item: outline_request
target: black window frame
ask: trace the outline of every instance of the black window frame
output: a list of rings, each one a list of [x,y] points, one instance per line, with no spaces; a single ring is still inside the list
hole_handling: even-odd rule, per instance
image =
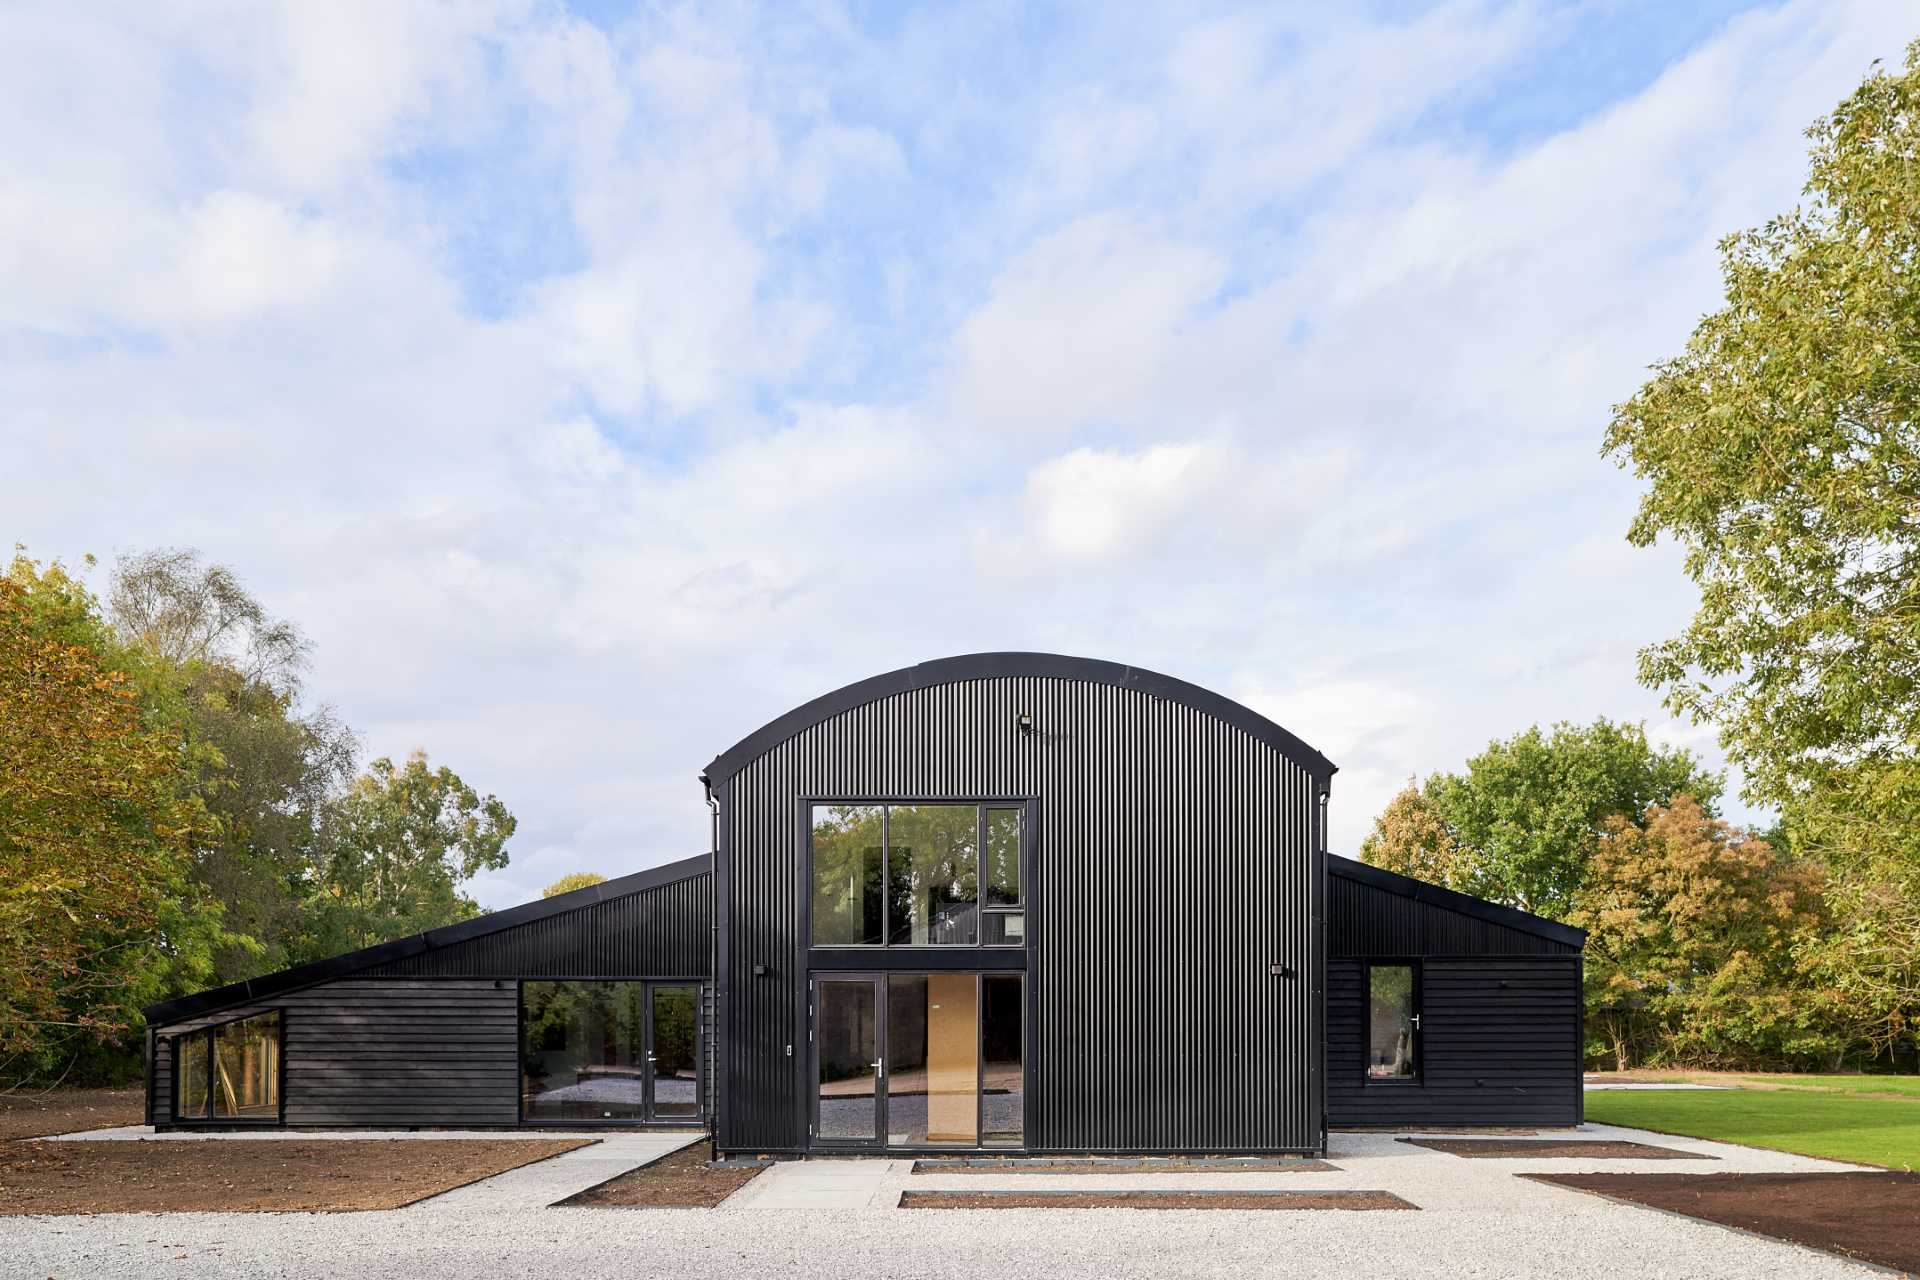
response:
[[[166,1036],[171,1042],[171,1092],[168,1123],[176,1125],[213,1126],[284,1126],[287,1101],[287,1011],[283,1005],[250,1010],[252,1011]],[[219,1029],[272,1014],[278,1019],[278,1042],[276,1080],[276,1111],[274,1116],[220,1116],[213,1114],[214,1090],[212,1086],[213,1040]],[[183,1047],[193,1040],[203,1040],[209,1069],[206,1109],[202,1115],[183,1115],[180,1105],[180,1092],[183,1079]]]
[[[516,1072],[515,1087],[517,1124],[522,1127],[660,1129],[704,1128],[711,1122],[712,1102],[708,1088],[709,1047],[706,1021],[710,996],[708,979],[693,976],[663,977],[623,975],[520,977],[516,982]],[[633,983],[643,987],[645,1008],[643,1053],[652,1054],[654,990],[659,987],[693,987],[694,993],[695,1068],[697,1112],[687,1115],[571,1119],[563,1117],[528,1117],[525,1085],[527,1048],[526,1035],[526,988],[530,983],[547,984],[576,983]],[[654,1082],[648,1081],[648,1111],[657,1111]]]
[[[1405,1088],[1424,1086],[1424,984],[1423,965],[1419,958],[1368,958],[1362,967],[1362,1034],[1360,1038],[1359,1067],[1362,1083],[1367,1087]],[[1371,1074],[1372,1028],[1372,973],[1375,968],[1404,968],[1410,970],[1410,1000],[1413,1023],[1413,1074],[1402,1077],[1376,1077]]]
[[[801,820],[805,856],[801,860],[804,910],[804,946],[813,950],[924,953],[935,951],[965,953],[969,950],[995,952],[1025,951],[1030,935],[1032,855],[1035,837],[1032,797],[903,797],[847,797],[807,796],[801,798]],[[970,942],[897,943],[890,941],[890,848],[891,812],[892,808],[937,805],[975,807],[976,898],[974,939]],[[880,874],[881,896],[881,942],[820,942],[815,938],[813,815],[816,808],[859,805],[881,809]],[[988,812],[1009,811],[1019,815],[1020,830],[1018,902],[987,906],[985,859]],[[1021,935],[1018,939],[985,942],[987,916],[1021,916]]]

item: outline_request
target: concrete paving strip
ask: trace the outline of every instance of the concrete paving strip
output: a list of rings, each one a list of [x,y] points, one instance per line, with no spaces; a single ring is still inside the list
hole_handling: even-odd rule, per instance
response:
[[[1734,1086],[1697,1084],[1693,1083],[1644,1083],[1640,1082],[1620,1083],[1590,1083],[1584,1084],[1584,1091],[1734,1091]]]
[[[613,1136],[701,1137],[705,1133],[689,1130],[661,1130],[638,1135],[632,1130],[582,1129],[514,1129],[492,1130],[282,1129],[156,1132],[149,1126],[127,1126],[115,1128],[81,1131],[36,1139],[43,1141],[147,1141],[298,1140],[543,1140],[557,1138],[581,1138],[604,1139]]]
[[[898,1197],[901,1178],[911,1171],[912,1160],[864,1159],[848,1160],[793,1161],[777,1164],[724,1202],[724,1209],[763,1210],[809,1209],[858,1209],[893,1206]]]
[[[704,1132],[600,1134],[596,1144],[514,1169],[408,1206],[406,1213],[429,1208],[438,1213],[469,1211],[489,1213],[544,1208],[703,1139]]]

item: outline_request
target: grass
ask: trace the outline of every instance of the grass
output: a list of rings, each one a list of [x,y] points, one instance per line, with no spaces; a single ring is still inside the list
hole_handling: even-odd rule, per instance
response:
[[[1777,1088],[1920,1099],[1920,1075],[1801,1075],[1774,1074],[1742,1076],[1743,1082]]]
[[[1856,1096],[1843,1087],[1828,1089],[1816,1086],[1699,1092],[1591,1092],[1586,1095],[1586,1117],[1592,1121],[1907,1170],[1920,1169],[1920,1090],[1910,1096]],[[1849,1081],[1874,1078],[1848,1077],[1802,1077],[1806,1080],[1835,1079]]]

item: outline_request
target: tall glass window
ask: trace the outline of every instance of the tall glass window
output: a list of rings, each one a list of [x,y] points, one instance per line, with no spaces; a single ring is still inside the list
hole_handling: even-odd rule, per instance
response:
[[[982,1145],[1020,1147],[1023,1143],[1024,1083],[1022,1043],[1023,1005],[1023,980],[1019,974],[990,974],[982,975],[981,1078]]]
[[[1366,1071],[1369,1081],[1409,1081],[1417,1078],[1419,1070],[1416,1038],[1420,1023],[1416,974],[1413,966],[1404,964],[1373,964],[1368,967],[1369,998],[1368,1003],[1369,1032]]]
[[[523,984],[522,1030],[523,1116],[529,1120],[644,1120],[646,1116],[646,1070],[645,1023],[648,1016],[647,987],[643,982],[528,982]]]
[[[815,945],[875,945],[885,941],[883,893],[883,808],[872,805],[823,805],[812,808],[812,926]]]
[[[178,1037],[175,1041],[176,1092],[175,1117],[183,1120],[274,1121],[280,1117],[280,1091],[281,1017],[276,1011],[218,1024]]]
[[[1022,945],[1025,940],[1023,898],[1023,809],[1012,805],[927,803],[890,805],[822,804],[813,806],[810,820],[812,944],[818,946]]]

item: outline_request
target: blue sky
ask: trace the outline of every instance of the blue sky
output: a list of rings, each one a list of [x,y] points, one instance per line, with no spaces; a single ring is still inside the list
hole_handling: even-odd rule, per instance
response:
[[[1194,6],[473,4],[12,6],[0,15],[0,425],[9,532],[42,558],[189,544],[226,563],[316,642],[311,685],[386,755],[423,746],[520,815],[512,867],[478,886],[499,907],[579,868],[618,874],[703,848],[698,768],[756,725],[839,683],[934,655],[1025,647],[1110,657],[1197,680],[1271,714],[1339,763],[1334,848],[1350,853],[1396,787],[1537,721],[1625,717],[1718,760],[1711,734],[1669,720],[1633,677],[1635,650],[1680,625],[1692,600],[1671,548],[1635,552],[1623,540],[1636,486],[1597,453],[1608,412],[1718,299],[1715,240],[1791,205],[1804,175],[1804,127],[1920,31],[1909,5],[1886,2]]]

